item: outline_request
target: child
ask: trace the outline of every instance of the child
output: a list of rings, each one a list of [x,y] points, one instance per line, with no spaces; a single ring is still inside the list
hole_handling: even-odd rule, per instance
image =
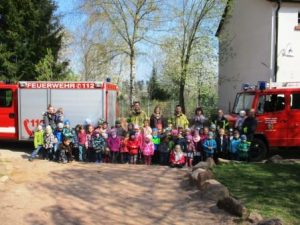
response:
[[[87,154],[87,158],[88,162],[95,162],[95,153],[93,147],[92,139],[94,134],[94,127],[92,125],[88,125],[86,134],[87,142],[87,146],[86,150]]]
[[[130,159],[130,163],[132,164],[136,164],[139,151],[140,147],[140,144],[136,137],[135,133],[133,132],[131,132],[130,135],[130,137],[128,141],[127,140],[127,145],[126,145],[129,152]]]
[[[73,151],[74,145],[75,139],[74,141],[75,132],[71,127],[70,129],[70,124],[69,120],[65,120],[64,125],[64,127],[62,131],[63,137],[64,138],[68,138],[70,141],[70,145],[71,149],[70,153],[67,154],[70,154],[73,159]]]
[[[186,166],[188,167],[192,167],[193,163],[193,161],[195,150],[195,146],[193,141],[193,137],[190,135],[189,134],[186,138],[187,143],[186,146]]]
[[[106,147],[106,143],[104,138],[102,137],[98,131],[96,131],[94,136],[92,138],[92,145],[96,155],[96,163],[101,163],[102,161],[102,155],[104,152]]]
[[[115,127],[117,134],[117,136],[124,138],[126,134],[126,132],[121,125],[121,124],[120,120],[116,120],[115,123]]]
[[[86,161],[86,156],[87,140],[87,136],[85,131],[83,127],[81,126],[79,127],[78,140],[79,156],[79,161]]]
[[[61,143],[62,143],[63,139],[63,133],[62,131],[64,126],[63,123],[58,123],[56,128],[53,134],[54,134],[55,137],[57,141],[57,143],[55,143],[54,148],[54,153],[53,158],[54,156],[53,160],[58,161],[59,155],[58,148]]]
[[[129,152],[127,146],[127,145],[129,138],[129,134],[128,131],[125,135],[124,139],[122,139],[121,144],[120,155],[121,153],[121,163],[128,163],[129,161]]]
[[[249,142],[247,142],[247,139],[246,135],[241,135],[241,140],[237,148],[238,150],[238,159],[243,161],[247,161],[249,160],[249,156],[248,154],[250,146]]]
[[[246,112],[243,110],[242,109],[239,113],[239,115],[236,121],[235,125],[235,129],[236,129],[240,132],[242,132],[242,126],[246,117]]]
[[[187,142],[184,136],[183,135],[182,131],[178,131],[177,143],[175,143],[181,146],[181,150],[185,153],[186,153],[187,143]]]
[[[195,129],[193,134],[192,141],[195,147],[195,151],[193,160],[193,164],[195,165],[201,161],[201,155],[203,155],[202,148],[201,137],[199,133],[199,130],[197,129]]]
[[[70,147],[71,140],[69,138],[65,137],[60,145],[59,144],[58,151],[59,153],[58,162],[66,163],[71,161],[71,145]]]
[[[45,156],[44,154],[43,159],[46,159],[53,160],[54,156],[53,151],[54,145],[57,141],[53,133],[52,134],[52,129],[50,125],[49,125],[47,126],[46,126],[44,138],[44,142]]]
[[[143,130],[145,132],[143,132],[145,136],[153,135],[152,134],[152,130],[149,124],[149,119],[147,119],[144,121],[144,125]]]
[[[149,135],[144,138],[145,141],[142,148],[142,152],[144,157],[145,164],[147,165],[151,165],[152,156],[154,155],[154,145],[151,141],[152,137],[153,136]]]
[[[168,165],[169,160],[169,156],[170,148],[171,150],[174,147],[173,144],[168,144],[170,143],[167,135],[165,135],[161,137],[161,142],[159,146],[158,147],[159,157],[159,161],[160,165]],[[169,147],[171,146],[171,148]]]
[[[217,132],[217,128],[215,124],[211,124],[210,129],[210,130],[213,134],[215,136],[213,136],[215,139]]]
[[[216,139],[217,146],[217,150],[215,156],[215,161],[217,161],[217,158],[221,158],[226,159],[228,156],[228,139],[225,134],[225,130],[224,128],[220,128],[219,130],[219,134]]]
[[[44,137],[44,133],[43,129],[41,125],[38,125],[37,129],[34,133],[34,148],[35,148],[31,155],[28,159],[30,161],[32,161],[36,156],[36,154],[37,156],[42,149],[43,151]]]
[[[232,160],[238,160],[238,145],[239,145],[241,140],[240,139],[239,131],[235,130],[233,135],[234,135],[232,140],[230,141],[229,146],[229,158]]]
[[[110,150],[110,154],[111,162],[113,163],[117,163],[118,158],[120,150],[121,144],[121,138],[117,136],[117,133],[115,129],[112,129],[109,137],[107,141],[107,145]]]
[[[213,157],[217,146],[215,141],[213,132],[209,132],[208,134],[208,138],[205,141],[203,145],[203,149],[205,154],[205,161],[208,157],[209,158]]]
[[[170,157],[170,166],[173,167],[182,168],[185,164],[185,158],[180,145],[176,145],[174,150],[171,152]]]
[[[63,123],[64,121],[64,115],[63,108],[60,108],[56,111],[55,116],[55,122],[57,126],[59,123]]]
[[[158,147],[160,144],[160,137],[158,133],[158,129],[157,128],[153,128],[152,131],[152,138],[151,140],[154,145],[154,150],[153,163],[158,163],[159,157]]]
[[[78,137],[80,125],[78,125],[80,124],[76,125],[74,130],[72,131],[73,135],[73,143],[72,143],[73,145],[72,152],[75,159],[75,160],[79,160],[79,148]]]

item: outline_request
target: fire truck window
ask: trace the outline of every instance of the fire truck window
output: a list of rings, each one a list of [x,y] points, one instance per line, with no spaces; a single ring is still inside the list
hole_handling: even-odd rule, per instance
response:
[[[274,112],[280,111],[284,110],[285,106],[285,99],[284,94],[274,94],[272,95],[264,95],[260,96],[259,101],[258,108],[257,112],[260,114]]]
[[[12,90],[8,89],[1,89],[0,92],[0,107],[4,108],[6,107],[10,107],[12,104]]]
[[[297,93],[293,94],[291,94],[291,109],[300,109],[300,93],[295,94]]]

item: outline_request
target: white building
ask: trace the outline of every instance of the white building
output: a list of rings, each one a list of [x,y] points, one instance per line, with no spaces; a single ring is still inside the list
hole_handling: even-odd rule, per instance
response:
[[[232,108],[236,94],[241,88],[242,83],[257,84],[258,81],[275,81],[279,82],[290,81],[300,81],[300,0],[229,0],[217,32],[219,40],[220,61],[219,62],[219,107],[227,111]]]

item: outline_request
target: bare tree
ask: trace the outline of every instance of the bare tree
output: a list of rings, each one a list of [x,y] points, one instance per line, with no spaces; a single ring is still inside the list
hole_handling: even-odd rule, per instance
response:
[[[155,25],[156,18],[158,10],[157,4],[159,0],[112,0],[108,1],[102,0],[83,0],[83,7],[89,14],[91,23],[102,23],[107,24],[107,28],[102,35],[109,35],[114,38],[117,44],[115,47],[115,51],[125,54],[129,57],[129,81],[130,85],[129,92],[129,99],[132,103],[134,96],[134,86],[136,75],[136,69],[137,43],[145,39],[147,34],[151,27]]]

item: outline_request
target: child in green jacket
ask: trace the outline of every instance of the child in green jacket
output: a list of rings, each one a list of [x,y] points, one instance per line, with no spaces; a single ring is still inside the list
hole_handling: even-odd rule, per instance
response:
[[[43,148],[44,138],[44,133],[43,129],[41,125],[38,125],[37,129],[34,133],[34,150],[29,158],[29,161],[32,161],[38,154]]]
[[[241,142],[239,144],[237,148],[238,156],[239,160],[246,161],[250,160],[249,159],[249,154],[250,144],[251,143],[247,142],[247,138],[246,135],[241,135]]]

